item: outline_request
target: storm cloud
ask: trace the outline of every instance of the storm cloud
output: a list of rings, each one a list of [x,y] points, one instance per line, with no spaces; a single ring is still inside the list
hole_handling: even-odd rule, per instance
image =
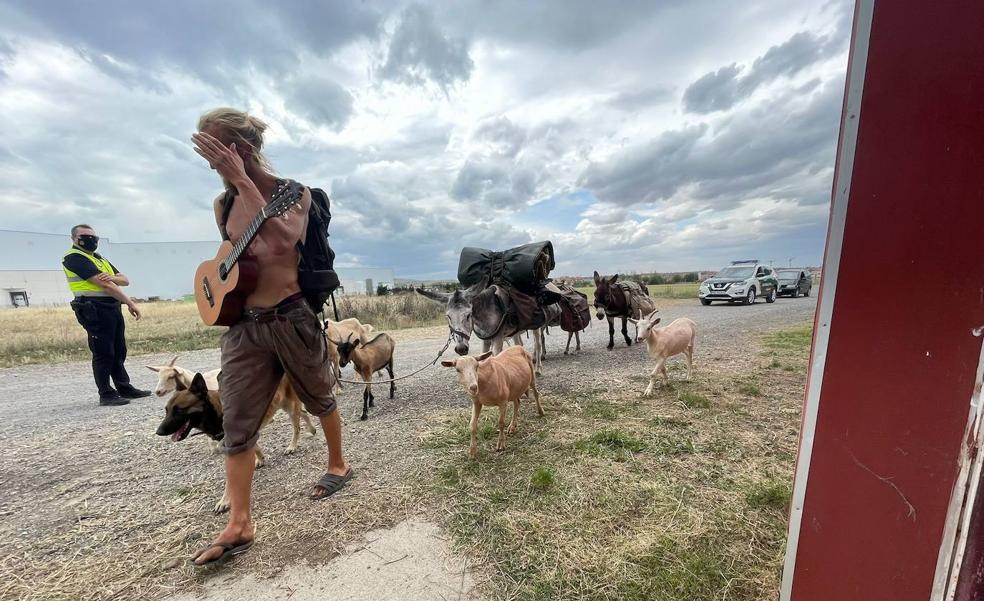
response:
[[[453,277],[462,245],[502,248],[541,238],[554,241],[560,275],[634,270],[711,268],[736,255],[800,257],[807,263],[820,262],[844,79],[851,10],[848,0],[772,2],[737,12],[725,0],[603,3],[591,2],[405,2],[398,0],[334,3],[305,0],[274,6],[254,0],[156,3],[13,0],[0,5],[0,162],[0,228],[58,233],[78,222],[94,222],[102,235],[121,241],[217,240],[211,205],[222,183],[192,150],[189,139],[201,112],[216,106],[237,106],[269,122],[264,150],[279,173],[328,191],[333,201],[332,242],[342,264],[389,266],[400,276]]]

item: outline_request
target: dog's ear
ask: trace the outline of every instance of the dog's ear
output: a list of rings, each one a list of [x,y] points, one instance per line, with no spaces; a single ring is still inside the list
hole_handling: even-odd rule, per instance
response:
[[[202,398],[207,398],[207,394],[208,392],[206,383],[201,373],[196,373],[191,383],[190,390],[193,393]]]
[[[181,376],[175,377],[175,389],[178,391],[183,391],[188,389],[188,388],[184,383],[181,377],[179,377]]]
[[[145,367],[150,370],[154,372],[160,372],[161,368],[162,367],[146,365]]]
[[[441,365],[445,367],[455,367],[456,365],[457,359],[453,359],[449,360],[443,360],[441,361]]]

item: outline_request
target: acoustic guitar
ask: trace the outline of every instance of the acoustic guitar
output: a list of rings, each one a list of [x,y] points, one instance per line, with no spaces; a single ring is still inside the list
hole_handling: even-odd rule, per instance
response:
[[[237,242],[223,241],[214,259],[201,263],[195,274],[194,287],[196,303],[202,320],[208,326],[218,325],[230,326],[238,322],[242,316],[246,297],[256,288],[258,271],[256,261],[242,255],[256,236],[260,228],[268,219],[282,215],[301,200],[304,188],[298,182],[288,181],[278,188],[269,203],[254,217]]]

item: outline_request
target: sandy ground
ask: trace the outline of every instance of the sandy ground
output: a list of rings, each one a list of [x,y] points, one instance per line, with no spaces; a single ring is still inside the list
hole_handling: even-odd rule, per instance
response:
[[[467,413],[469,402],[450,372],[436,367],[399,384],[394,401],[379,387],[369,421],[360,423],[361,389],[348,385],[338,401],[345,421],[345,450],[358,475],[350,487],[326,502],[312,503],[305,495],[323,469],[324,440],[304,434],[297,454],[283,457],[290,430],[286,416],[278,416],[261,438],[269,462],[255,477],[254,499],[259,541],[249,553],[217,573],[198,573],[186,564],[187,555],[208,540],[225,522],[210,511],[222,491],[222,465],[199,437],[176,444],[153,434],[163,414],[162,402],[147,398],[119,408],[97,406],[88,363],[73,363],[0,369],[0,599],[100,599],[161,598],[171,594],[230,594],[228,587],[247,576],[297,586],[292,600],[331,577],[337,588],[367,531],[385,542],[381,558],[396,558],[406,528],[433,528],[420,522],[422,509],[415,490],[434,460],[419,443],[434,414],[456,408]],[[682,315],[696,320],[699,331],[695,364],[696,370],[742,365],[754,346],[748,342],[758,333],[811,321],[816,299],[801,297],[748,307],[723,305],[701,306],[695,301],[660,301],[664,323]],[[549,355],[540,384],[549,419],[551,393],[561,393],[588,377],[595,383],[644,389],[637,377],[652,368],[643,346],[626,347],[617,331],[615,350],[607,351],[607,324],[596,321],[582,336],[582,352],[576,356],[562,356],[565,335],[558,330],[547,339]],[[431,360],[446,338],[445,328],[397,331],[396,374],[406,373]],[[432,540],[424,536],[410,575],[442,574],[449,559],[445,544],[436,533]],[[141,366],[171,359],[158,355],[131,359],[127,366],[136,385],[152,389],[157,377]],[[201,371],[218,367],[218,349],[184,353],[178,364]],[[380,564],[359,560],[367,573]]]
[[[432,600],[473,600],[474,583],[463,559],[453,557],[438,528],[432,523],[416,520],[407,520],[390,529],[370,531],[360,545],[351,545],[344,555],[322,566],[291,566],[275,578],[259,579],[253,575],[242,577],[232,574],[209,581],[203,593],[176,595],[168,601],[261,601],[320,601],[327,598],[333,601],[363,601],[369,599],[377,601]]]

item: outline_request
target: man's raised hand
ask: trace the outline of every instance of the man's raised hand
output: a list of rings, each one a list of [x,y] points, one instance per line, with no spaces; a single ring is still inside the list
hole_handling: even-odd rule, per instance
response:
[[[235,142],[226,147],[219,140],[207,133],[193,133],[192,140],[195,145],[194,150],[208,162],[211,168],[217,171],[221,177],[230,182],[246,177],[243,159],[236,150]]]

